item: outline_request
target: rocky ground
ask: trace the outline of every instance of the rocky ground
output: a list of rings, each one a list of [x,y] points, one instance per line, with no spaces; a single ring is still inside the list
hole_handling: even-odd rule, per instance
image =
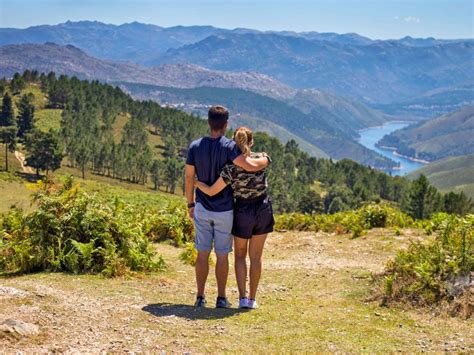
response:
[[[396,351],[474,351],[474,320],[464,320],[427,309],[388,308],[380,307],[378,301],[371,301],[371,274],[379,272],[396,249],[407,245],[409,239],[422,238],[417,232],[405,230],[402,236],[395,236],[391,230],[371,230],[368,235],[354,240],[347,235],[331,235],[323,233],[275,233],[270,237],[265,251],[264,272],[258,297],[261,309],[250,311],[212,309],[215,293],[214,276],[210,275],[207,295],[211,308],[195,311],[192,306],[194,299],[194,276],[192,267],[182,264],[178,259],[179,249],[161,244],[156,246],[168,263],[169,269],[163,273],[108,279],[97,276],[41,273],[0,279],[0,351],[53,352],[114,352],[169,351],[192,352],[241,351],[362,351],[373,352]],[[229,297],[235,306],[238,300],[233,271],[229,279]]]

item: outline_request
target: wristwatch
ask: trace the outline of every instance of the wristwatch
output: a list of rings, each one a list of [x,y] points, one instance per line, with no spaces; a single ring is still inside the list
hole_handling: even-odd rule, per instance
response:
[[[188,209],[195,207],[195,202],[191,202],[193,203],[188,203],[187,205]]]

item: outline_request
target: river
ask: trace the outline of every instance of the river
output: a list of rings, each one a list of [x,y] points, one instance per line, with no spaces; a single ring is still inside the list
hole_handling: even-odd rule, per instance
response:
[[[405,175],[425,165],[421,163],[412,161],[408,159],[394,155],[394,152],[390,150],[380,149],[374,145],[385,135],[409,125],[411,123],[403,122],[390,122],[380,126],[372,127],[359,131],[360,137],[359,142],[366,147],[377,152],[382,155],[400,163],[400,169],[389,171],[392,175]]]

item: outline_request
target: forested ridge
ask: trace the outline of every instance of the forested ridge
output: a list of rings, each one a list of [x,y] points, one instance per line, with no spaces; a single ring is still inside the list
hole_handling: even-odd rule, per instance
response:
[[[1,87],[3,101],[1,118],[2,142],[6,144],[5,153],[15,150],[15,142],[20,142],[26,149],[27,164],[35,168],[38,172],[56,170],[63,164],[79,169],[83,177],[89,174],[106,176],[139,184],[149,185],[173,193],[182,190],[184,161],[189,142],[207,133],[207,122],[199,118],[174,109],[161,107],[157,102],[135,100],[118,88],[95,81],[87,81],[62,75],[58,77],[53,73],[41,74],[35,71],[26,71],[21,75],[17,73],[10,82],[3,80]],[[456,212],[462,214],[472,209],[472,202],[462,194],[440,194],[423,176],[413,183],[403,177],[392,177],[384,173],[349,160],[334,161],[326,159],[317,159],[300,150],[297,144],[291,140],[284,145],[276,139],[263,133],[256,133],[254,150],[267,152],[274,158],[269,170],[269,187],[277,212],[324,212],[333,213],[359,207],[366,202],[384,200],[391,201],[416,218],[427,218],[432,213],[440,211]],[[61,111],[59,129],[42,129],[36,125],[35,111],[42,110]],[[31,86],[39,88],[42,98],[23,93],[24,89]]]

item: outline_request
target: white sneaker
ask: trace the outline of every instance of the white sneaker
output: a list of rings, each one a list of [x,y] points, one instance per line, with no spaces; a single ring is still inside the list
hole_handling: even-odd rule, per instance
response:
[[[249,300],[248,299],[247,297],[242,297],[244,298],[240,298],[239,303],[239,307],[240,309],[244,309],[249,308],[248,305]]]
[[[248,308],[251,309],[257,309],[258,307],[258,305],[255,299],[249,299],[248,302]]]

